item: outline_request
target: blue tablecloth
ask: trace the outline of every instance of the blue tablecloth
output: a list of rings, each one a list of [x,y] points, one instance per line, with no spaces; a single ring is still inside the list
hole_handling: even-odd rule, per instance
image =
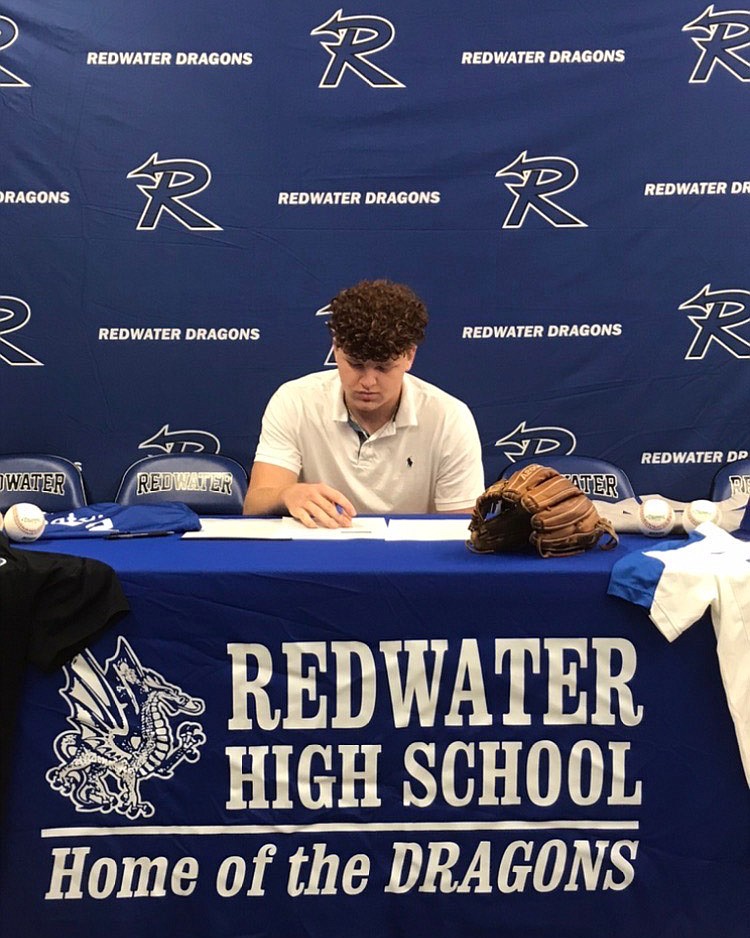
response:
[[[448,938],[455,935],[569,938],[746,938],[750,932],[750,800],[718,671],[713,631],[707,619],[670,646],[642,610],[605,593],[614,560],[648,542],[624,536],[617,550],[546,561],[533,554],[478,557],[456,542],[187,541],[165,537],[130,541],[55,542],[54,550],[104,559],[118,571],[133,611],[73,665],[51,676],[30,673],[21,716],[15,776],[0,849],[1,936],[172,935],[219,938],[364,935]],[[118,724],[108,744],[102,743],[102,723]]]

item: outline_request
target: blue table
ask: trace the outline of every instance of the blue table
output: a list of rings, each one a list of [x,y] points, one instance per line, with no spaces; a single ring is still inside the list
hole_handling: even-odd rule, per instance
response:
[[[643,611],[605,593],[613,562],[648,541],[625,536],[616,551],[555,560],[524,555],[476,556],[457,543],[184,541],[169,537],[127,541],[66,541],[31,546],[104,559],[117,570],[133,611],[72,666],[48,676],[30,672],[22,711],[15,776],[0,849],[1,938],[171,935],[219,938],[370,935],[418,938],[528,936],[558,938],[746,938],[750,932],[750,801],[718,672],[712,629],[707,618],[670,646]],[[74,712],[124,724],[117,739],[129,758],[105,757]]]

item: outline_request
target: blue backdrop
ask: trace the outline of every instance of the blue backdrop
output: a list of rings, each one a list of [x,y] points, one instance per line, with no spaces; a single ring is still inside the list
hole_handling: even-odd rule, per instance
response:
[[[559,451],[595,455],[621,464],[638,490],[687,499],[706,496],[715,469],[750,449],[745,419],[750,351],[747,123],[750,9],[685,0],[645,3],[496,0],[369,2],[340,8],[337,2],[248,0],[117,0],[1,0],[0,9],[0,389],[6,403],[2,451],[53,451],[82,463],[91,501],[112,499],[122,470],[143,455],[206,448],[250,464],[265,402],[279,382],[329,366],[325,307],[337,290],[362,278],[384,276],[411,284],[428,304],[432,320],[414,372],[466,400],[477,418],[489,477],[515,458]]]

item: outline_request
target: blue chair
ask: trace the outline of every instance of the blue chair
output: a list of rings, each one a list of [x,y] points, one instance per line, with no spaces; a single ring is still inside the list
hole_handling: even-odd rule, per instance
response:
[[[499,479],[507,478],[517,470],[527,465],[534,463],[554,469],[572,480],[589,498],[600,501],[615,502],[635,496],[633,487],[625,472],[617,466],[607,461],[592,457],[574,455],[554,456],[540,456],[520,460],[505,467],[500,474]]]
[[[713,478],[709,497],[713,501],[720,501],[736,494],[750,495],[750,459],[743,459],[723,465],[716,473]]]
[[[184,503],[199,515],[240,515],[248,485],[248,475],[243,466],[231,458],[214,454],[195,453],[162,455],[146,457],[132,464],[123,475],[115,500],[122,505],[155,504],[167,501]]]
[[[32,503],[45,512],[64,511],[85,506],[87,502],[83,477],[79,466],[63,457],[45,454],[9,454],[0,456],[0,512],[17,503]]]

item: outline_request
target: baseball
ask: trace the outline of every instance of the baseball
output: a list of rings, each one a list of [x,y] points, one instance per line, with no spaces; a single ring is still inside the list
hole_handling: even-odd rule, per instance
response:
[[[710,521],[717,525],[721,525],[721,511],[717,503],[705,499],[699,499],[691,502],[685,510],[683,514],[683,526],[686,533],[690,533],[700,524],[706,521]]]
[[[46,526],[46,520],[42,511],[35,505],[27,503],[19,503],[11,506],[5,513],[4,524],[5,533],[10,540],[18,542],[29,542],[34,541],[40,537]]]
[[[663,499],[657,498],[650,498],[641,503],[638,510],[638,526],[642,534],[655,537],[665,536],[672,531],[675,521],[675,514],[671,505]]]

